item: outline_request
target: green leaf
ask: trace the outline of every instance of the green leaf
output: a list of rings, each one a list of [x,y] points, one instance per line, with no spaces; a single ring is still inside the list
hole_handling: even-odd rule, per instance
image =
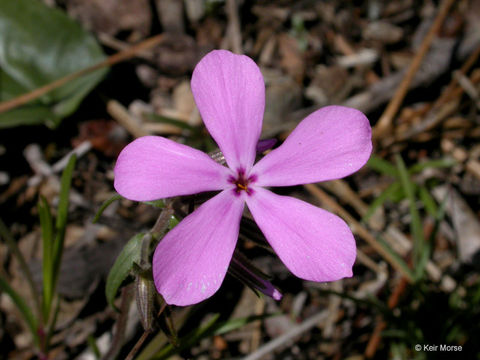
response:
[[[414,165],[409,168],[408,171],[411,174],[419,173],[425,169],[430,168],[446,168],[451,167],[456,164],[455,160],[451,158],[442,158],[444,159],[433,160],[421,162]]]
[[[176,215],[171,215],[170,220],[169,218],[169,222],[168,229],[173,229],[177,224],[178,226],[179,220],[174,216]]]
[[[387,161],[377,156],[373,155],[372,155],[368,161],[367,166],[376,171],[385,175],[391,176],[393,177],[397,177],[398,175],[397,169],[391,164]]]
[[[158,199],[160,200],[148,201],[144,202],[144,203],[152,206],[158,208],[164,208],[165,206],[165,201],[162,199]]]
[[[121,195],[117,194],[116,194],[109,199],[103,202],[103,203],[95,215],[94,220],[93,218],[92,223],[94,223],[98,222],[98,221],[105,210],[114,202],[123,198]]]
[[[62,174],[58,208],[56,222],[55,226],[56,234],[53,251],[53,259],[59,263],[54,265],[54,271],[58,272],[61,255],[63,248],[64,238],[67,221],[69,201],[69,196],[72,178],[76,162],[76,156],[74,153],[70,158]]]
[[[435,219],[438,213],[438,206],[426,187],[420,185],[419,190],[419,195],[420,199],[424,205],[426,210],[430,216],[434,217]]]
[[[378,242],[389,254],[391,256],[394,263],[395,267],[401,268],[403,275],[405,275],[409,280],[413,282],[415,278],[415,275],[401,256],[394,250],[391,247],[382,237],[377,237]]]
[[[138,263],[141,257],[142,239],[145,234],[141,233],[131,238],[127,243],[117,258],[109,273],[106,283],[105,293],[108,303],[115,309],[114,303],[115,297],[120,286],[130,273],[134,266],[134,263]]]
[[[34,316],[30,308],[26,303],[22,297],[11,287],[0,273],[0,289],[8,295],[9,295],[13,302],[19,310],[26,322],[34,338],[36,343],[38,344],[37,321]]]
[[[392,184],[386,189],[377,197],[375,199],[370,205],[367,211],[361,220],[363,223],[367,223],[371,217],[379,207],[383,205],[383,204],[386,200],[391,198],[394,194],[398,192],[400,186],[398,182],[396,182]]]
[[[67,165],[62,174],[60,188],[59,201],[55,226],[55,233],[52,246],[50,250],[51,254],[51,267],[48,271],[47,277],[43,279],[48,285],[48,289],[44,289],[43,307],[44,318],[47,322],[50,314],[52,301],[54,296],[57,281],[58,281],[59,272],[63,250],[65,232],[67,220],[69,200],[69,194],[73,172],[76,162],[76,156],[74,153],[69,159]]]
[[[52,82],[62,77],[102,61],[105,57],[101,48],[94,38],[61,10],[48,7],[38,0],[19,0],[11,1],[5,0],[0,2],[0,101],[8,100]],[[61,119],[71,114],[78,106],[87,93],[92,90],[105,75],[107,69],[102,69],[76,79],[30,103],[21,108],[0,114],[0,128],[14,126],[44,123],[50,126],[57,126]]]
[[[42,263],[43,287],[42,308],[44,320],[48,318],[49,308],[49,304],[47,304],[53,293],[53,284],[54,280],[53,269],[53,221],[49,205],[45,198],[42,195],[38,204],[38,209],[42,234],[42,246],[43,250]]]
[[[416,204],[415,191],[416,185],[411,180],[403,160],[399,154],[396,154],[395,157],[400,180],[403,189],[409,201],[409,207],[411,219],[410,227],[411,233],[414,239],[413,256],[415,273],[417,281],[423,276],[424,268],[427,263],[423,260],[425,256],[424,252],[428,251],[425,244],[421,219]]]
[[[158,354],[153,358],[157,360],[164,359],[168,359],[172,355],[179,352],[192,346],[205,337],[209,335],[212,331],[220,315],[217,313],[212,316],[207,322],[206,324],[193,330],[185,336],[181,338],[180,342],[180,346],[175,347],[169,344],[158,353]]]
[[[280,313],[276,313],[272,314],[268,314],[254,315],[246,317],[232,319],[219,323],[217,323],[213,332],[214,335],[221,335],[235,330],[247,325],[252,322],[259,320],[263,320],[267,318],[280,315]]]

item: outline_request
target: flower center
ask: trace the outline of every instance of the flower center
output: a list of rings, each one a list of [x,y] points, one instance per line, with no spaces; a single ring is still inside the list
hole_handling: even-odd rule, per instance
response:
[[[253,189],[248,186],[252,183],[256,181],[256,175],[252,175],[248,177],[245,175],[245,171],[242,169],[238,169],[237,172],[237,178],[233,177],[233,176],[229,178],[229,182],[230,182],[236,186],[234,190],[234,192],[238,195],[243,191],[244,191],[249,195],[253,194]]]

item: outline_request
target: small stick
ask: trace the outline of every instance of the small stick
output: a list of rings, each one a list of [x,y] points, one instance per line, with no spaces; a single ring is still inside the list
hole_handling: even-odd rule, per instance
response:
[[[0,103],[0,114],[7,111],[27,103],[49,92],[66,84],[67,83],[80,77],[102,68],[111,66],[135,56],[143,51],[152,47],[160,43],[164,40],[164,34],[159,34],[143,41],[138,44],[134,45],[127,49],[111,56],[104,60],[96,64],[65,76],[41,87],[12,99]]]
[[[243,54],[241,34],[240,22],[238,14],[238,5],[236,0],[226,0],[226,6],[228,21],[227,35],[229,40],[230,46],[233,51],[238,54]]]
[[[377,139],[390,131],[393,119],[400,107],[408,91],[410,85],[421,64],[424,57],[429,49],[432,42],[435,36],[439,30],[444,20],[448,14],[450,7],[456,2],[453,0],[444,0],[441,4],[435,20],[412,61],[405,75],[396,92],[373,130],[373,136]]]
[[[382,331],[386,328],[387,324],[384,320],[382,320],[380,314],[377,318],[378,322],[368,343],[365,352],[365,358],[372,358],[375,354],[380,343]],[[404,292],[406,288],[408,283],[408,278],[402,277],[395,287],[393,292],[390,296],[387,304],[389,309],[394,309],[397,305],[399,301],[400,297]]]
[[[110,100],[107,104],[107,112],[119,123],[132,135],[136,138],[148,135],[150,134],[142,127],[137,119],[132,116],[124,106],[115,100]]]
[[[463,89],[468,96],[473,100],[478,109],[480,109],[480,98],[478,90],[476,89],[474,85],[470,80],[470,79],[460,72],[459,71],[455,71],[453,72],[454,78]]]
[[[328,314],[328,310],[323,310],[318,313],[312,316],[308,319],[302,322],[301,324],[294,327],[290,330],[284,334],[270,341],[262,346],[257,350],[246,357],[242,360],[260,360],[266,355],[279,348],[285,346],[287,342],[307,331],[316,326],[319,322],[323,321],[327,318]]]

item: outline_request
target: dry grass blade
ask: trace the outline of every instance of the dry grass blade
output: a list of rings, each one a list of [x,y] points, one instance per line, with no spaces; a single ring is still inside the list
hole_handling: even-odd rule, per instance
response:
[[[440,6],[440,8],[433,24],[423,41],[418,51],[412,61],[404,78],[398,88],[394,96],[383,113],[373,131],[374,138],[378,138],[390,132],[393,119],[400,107],[407,93],[415,74],[419,68],[435,36],[438,32],[451,7],[456,2],[453,0],[444,0]]]

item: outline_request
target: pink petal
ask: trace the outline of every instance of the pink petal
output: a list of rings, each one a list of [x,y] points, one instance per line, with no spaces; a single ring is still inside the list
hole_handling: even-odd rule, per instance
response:
[[[179,144],[165,138],[156,136],[146,136],[137,139],[125,147],[119,155],[114,171],[114,186],[118,193],[126,198],[137,201],[149,201],[169,197],[224,189],[228,184],[227,180],[230,173],[229,169],[216,163],[209,156],[202,152],[185,145]]]
[[[352,268],[356,255],[355,241],[351,231],[345,222],[337,216],[324,210],[302,201],[288,196],[280,196],[262,188],[256,188],[253,196],[247,197],[247,205],[261,230],[272,247],[289,270],[298,277],[308,280],[321,282],[326,281],[332,281],[352,276]]]
[[[213,295],[219,288],[224,278],[232,256],[238,236],[240,220],[244,206],[244,200],[240,197],[235,197],[230,188],[217,195],[202,205],[183,220],[164,237],[156,248],[153,259],[153,271],[154,281],[158,292],[162,294],[165,300],[169,304],[184,306],[197,303]]]
[[[261,131],[265,100],[265,86],[262,75],[257,65],[247,56],[237,55],[225,50],[215,50],[206,55],[197,65],[192,75],[191,86],[194,97],[206,127],[222,151],[229,166],[234,170],[241,168],[248,173],[255,159],[255,150]]]
[[[258,179],[256,185],[263,186],[287,186],[310,183],[342,178],[360,169],[368,160],[372,151],[371,128],[368,120],[363,113],[355,109],[339,106],[329,106],[320,109],[310,115],[301,122],[288,137],[282,145],[268,154],[255,165],[251,172],[257,175]]]

